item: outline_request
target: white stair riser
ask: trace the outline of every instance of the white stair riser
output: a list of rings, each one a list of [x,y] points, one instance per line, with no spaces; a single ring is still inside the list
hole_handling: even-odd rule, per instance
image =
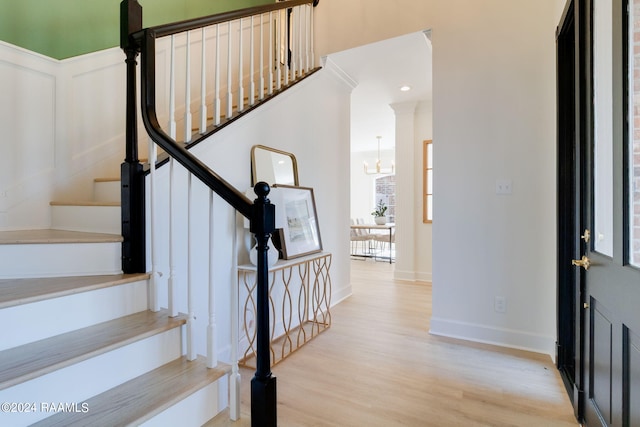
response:
[[[0,245],[0,279],[13,278],[32,278],[116,274],[121,273],[121,242],[111,242],[109,243],[72,243]]]
[[[146,310],[148,306],[147,281],[143,280],[111,287],[90,291],[8,308],[0,310],[0,324],[12,326],[4,331],[0,343],[0,351],[39,340],[120,317]]]
[[[121,185],[120,181],[94,181],[94,200],[102,202],[115,202],[121,200]]]
[[[62,206],[53,205],[51,210],[52,214],[52,228],[60,230],[116,234],[121,235],[121,210],[120,206]]]
[[[54,403],[82,403],[91,397],[163,365],[181,356],[181,328],[174,329],[95,357],[10,388],[0,391],[0,402],[34,402],[38,410],[43,402]],[[26,426],[54,414],[38,412],[20,414],[0,412],[0,426]]]
[[[219,380],[203,388],[196,392],[140,425],[144,427],[188,426],[202,426],[227,406],[227,398],[222,402],[219,401],[226,394],[227,378],[224,377]]]

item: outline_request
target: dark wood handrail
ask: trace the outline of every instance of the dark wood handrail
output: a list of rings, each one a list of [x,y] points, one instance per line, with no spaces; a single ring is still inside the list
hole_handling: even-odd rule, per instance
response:
[[[306,4],[311,4],[315,7],[318,3],[318,0],[289,0],[266,5],[247,8],[196,18],[181,21],[173,23],[163,24],[147,28],[152,31],[156,37],[162,37],[204,27],[239,19],[273,11],[285,9]],[[140,33],[135,35],[135,37],[141,37]]]

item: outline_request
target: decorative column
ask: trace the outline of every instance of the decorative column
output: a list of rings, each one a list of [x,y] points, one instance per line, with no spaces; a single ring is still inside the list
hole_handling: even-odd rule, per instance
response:
[[[269,291],[268,256],[268,245],[270,236],[275,230],[275,207],[267,197],[270,191],[269,185],[264,182],[258,182],[254,187],[254,191],[257,197],[254,202],[251,218],[250,230],[256,237],[257,260],[256,319],[256,371],[251,383],[251,427],[277,427],[277,417],[276,378],[271,374],[270,351]]]
[[[417,102],[393,103],[389,106],[394,110],[396,119],[395,127],[396,191],[396,236],[395,240],[396,250],[396,263],[394,275],[395,279],[411,280],[415,279],[416,264],[414,256],[415,252],[414,237],[416,233],[416,211],[422,205],[421,198],[416,202],[415,183],[415,169],[414,165],[415,151],[415,114]]]

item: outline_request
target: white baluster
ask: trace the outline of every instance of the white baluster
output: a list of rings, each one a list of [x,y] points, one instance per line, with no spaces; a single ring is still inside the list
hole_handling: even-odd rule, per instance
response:
[[[289,47],[289,53],[291,60],[291,79],[292,81],[296,79],[296,71],[298,63],[297,50],[296,44],[298,40],[296,36],[296,31],[298,27],[297,22],[298,14],[298,10],[295,8],[291,8],[291,16],[289,21],[291,26],[289,30],[290,31],[289,40],[291,44]]]
[[[315,62],[314,41],[314,7],[311,6],[310,9],[310,48],[311,64],[311,68],[315,68]]]
[[[149,249],[151,261],[151,269],[149,283],[149,310],[156,312],[160,310],[158,286],[159,277],[161,277],[161,273],[157,271],[158,262],[157,257],[158,250],[157,249],[158,241],[156,217],[157,208],[156,185],[156,170],[157,148],[154,142],[148,137],[148,156],[150,168],[149,191],[150,234],[149,239]]]
[[[214,257],[214,200],[213,193],[211,190],[209,193],[209,308],[209,322],[207,328],[207,367],[214,368],[218,365],[217,352],[217,327],[216,323],[215,296],[215,282],[214,284],[215,269],[213,261]]]
[[[281,29],[282,21],[282,17],[283,11],[278,11],[276,21],[276,89],[280,90],[281,86],[282,76],[282,69],[281,71],[283,41],[282,38],[282,27]]]
[[[291,44],[290,49],[292,61],[291,68],[291,82],[295,81],[296,77],[297,67],[298,62],[297,51],[298,47],[297,28],[298,8],[292,8],[291,23]]]
[[[243,29],[242,18],[240,18],[239,23],[239,45],[238,52],[239,56],[238,77],[238,112],[244,111],[244,101],[243,62]]]
[[[195,275],[193,269],[194,269],[192,249],[192,244],[193,240],[192,233],[192,222],[190,212],[191,214],[193,196],[192,175],[190,172],[188,178],[188,184],[187,223],[187,257],[188,261],[187,282],[187,304],[188,308],[187,331],[187,359],[191,361],[196,359],[195,338],[195,324],[194,326],[195,317],[194,298],[195,298],[193,281]]]
[[[269,62],[268,60],[269,68],[269,79],[268,94],[271,95],[273,94],[273,82],[274,76],[273,72],[274,66],[274,58],[273,53],[275,45],[274,44],[274,21],[272,17],[272,12],[269,12],[269,20],[268,24],[269,32],[269,42],[268,46],[269,54]]]
[[[190,35],[190,31],[187,31],[186,36],[186,53],[185,90],[185,101],[184,132],[184,142],[191,142],[192,124],[192,117],[190,109],[191,99],[191,78],[190,55],[191,40]]]
[[[261,101],[264,97],[265,88],[264,75],[264,40],[263,17],[263,13],[260,16],[260,41],[259,60],[260,58],[259,65],[260,70],[259,77],[259,98]]]
[[[230,384],[230,400],[229,404],[230,414],[230,419],[236,422],[240,417],[240,393],[241,377],[238,364],[239,318],[239,289],[238,276],[236,273],[232,282],[231,291],[230,311],[231,323],[231,356],[232,372],[229,380]],[[237,255],[238,243],[238,228],[235,227],[232,244],[232,253]],[[232,255],[232,271],[237,272],[237,258]],[[237,218],[237,212],[234,218]]]
[[[254,61],[254,16],[251,16],[250,23],[250,68],[249,99],[249,104],[250,106],[254,105],[255,101],[255,94]]]
[[[177,240],[175,235],[176,233],[176,222],[175,202],[176,186],[176,166],[174,158],[172,156],[170,160],[169,181],[169,253],[170,273],[168,281],[168,308],[170,317],[178,317],[177,300],[176,296],[178,287],[177,280],[176,256],[174,247]]]
[[[200,117],[200,134],[204,134],[206,130],[207,126],[207,122],[206,83],[206,29],[203,27],[201,31],[201,94]]]
[[[284,68],[284,84],[286,87],[289,83],[289,73],[291,69],[291,63],[292,59],[291,52],[291,44],[290,46],[291,38],[291,30],[290,26],[293,21],[291,15],[289,15],[289,11],[287,10],[285,18],[287,18],[285,22],[285,41],[284,62],[283,60]]]
[[[302,55],[303,51],[302,46],[303,48],[302,39],[302,13],[304,6],[300,6],[296,8],[297,22],[297,26],[298,42],[296,48],[296,57],[298,58],[297,63],[297,76],[299,79],[302,75],[303,66]],[[296,74],[294,71],[294,76]]]
[[[177,134],[175,116],[175,35],[171,35],[170,60],[169,93],[169,134],[171,138],[175,140]]]
[[[310,28],[311,10],[312,6],[308,4],[305,8],[305,73],[309,72],[310,68],[310,57],[309,59],[310,41],[312,35],[310,32]]]
[[[226,118],[229,119],[232,117],[233,111],[232,78],[232,43],[231,20],[228,23],[228,50],[227,54],[228,58],[227,65],[227,111]]]
[[[215,73],[214,116],[214,122],[215,126],[220,125],[221,114],[220,85],[220,53],[219,55],[220,47],[220,32],[219,30],[220,24],[216,24],[216,30],[215,63]]]

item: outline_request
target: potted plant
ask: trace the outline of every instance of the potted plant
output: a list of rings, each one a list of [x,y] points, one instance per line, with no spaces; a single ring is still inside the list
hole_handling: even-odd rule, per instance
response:
[[[374,220],[376,224],[380,225],[384,225],[387,221],[386,212],[388,208],[381,198],[377,204],[375,210],[370,214],[374,216]]]

